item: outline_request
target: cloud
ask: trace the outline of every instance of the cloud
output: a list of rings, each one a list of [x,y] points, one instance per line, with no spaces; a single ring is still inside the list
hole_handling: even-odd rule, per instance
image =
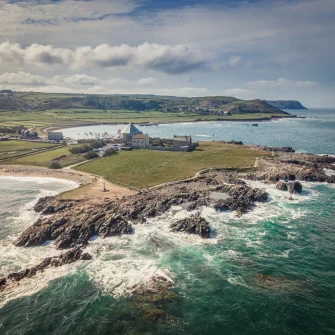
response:
[[[156,81],[156,78],[150,77],[146,77],[148,78],[142,78],[137,81],[137,84],[140,85],[150,85],[156,83],[157,79]]]
[[[4,73],[0,75],[0,84],[21,85],[40,85],[47,84],[47,80],[43,77],[38,75],[32,75],[32,74],[21,71],[20,71],[16,73]]]
[[[75,88],[64,87],[51,85],[49,86],[45,86],[30,88],[32,87],[24,87],[16,90],[18,91],[27,92],[57,93],[72,93],[77,94],[81,93],[86,94],[151,94],[173,96],[185,96],[192,97],[201,96],[205,95],[209,93],[208,89],[204,88],[186,87],[168,88],[160,89],[143,89],[139,88],[127,89],[112,89],[101,86],[84,87],[73,89]]]
[[[257,93],[253,91],[239,88],[233,88],[229,89],[225,89],[223,92],[223,95],[226,96],[231,96],[243,99],[252,99],[257,98]]]
[[[62,85],[71,85],[69,86],[76,85],[95,85],[99,83],[99,79],[95,77],[86,75],[87,74],[76,74],[72,76],[61,76],[59,75],[54,77],[51,81]]]
[[[240,56],[231,56],[229,60],[229,64],[231,67],[235,67],[240,61]]]
[[[111,78],[113,79],[109,79],[108,82],[108,83],[113,85],[116,84],[120,85],[124,85],[130,82],[128,81],[130,80],[119,78]]]
[[[33,85],[31,86],[40,85],[54,85],[61,86],[59,85],[70,86],[93,85],[98,84],[99,80],[95,77],[89,76],[85,74],[76,74],[71,76],[59,75],[49,78],[43,77],[39,75],[35,75],[21,71],[15,73],[10,73],[8,72],[0,75],[0,84],[19,85]]]
[[[266,80],[247,82],[245,84],[246,86],[253,89],[270,88],[310,88],[315,87],[319,84],[318,83],[314,81],[297,81],[285,79],[283,78],[279,78],[279,79],[272,81],[266,81]]]
[[[23,88],[21,88],[17,91],[26,92],[30,92],[49,93],[81,93],[80,91],[70,88],[66,87],[54,86],[45,86],[43,87],[39,87],[33,88],[29,87]]]
[[[13,44],[9,42],[0,43],[0,64],[21,64],[47,68],[60,67],[75,69],[91,67],[101,68],[122,67],[128,66],[148,70],[153,70],[169,74],[174,74],[185,73],[204,66],[209,60],[198,50],[189,49],[187,46],[183,45],[172,46],[146,42],[136,47],[125,44],[117,46],[111,46],[108,44],[101,44],[96,47],[86,46],[78,47],[74,50],[63,48],[56,48],[51,45],[45,45],[33,44],[24,48],[18,43]]]

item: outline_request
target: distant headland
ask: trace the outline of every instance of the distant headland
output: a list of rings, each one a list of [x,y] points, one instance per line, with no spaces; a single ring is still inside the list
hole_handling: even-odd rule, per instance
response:
[[[307,108],[300,103],[299,101],[293,100],[281,100],[271,101],[267,100],[266,102],[270,105],[274,107],[279,109],[294,110],[306,110],[309,108]]]

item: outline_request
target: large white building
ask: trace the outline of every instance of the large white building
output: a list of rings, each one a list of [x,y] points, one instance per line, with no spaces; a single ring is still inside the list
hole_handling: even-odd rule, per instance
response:
[[[135,148],[140,148],[142,149],[149,148],[149,138],[148,134],[134,134],[132,137],[132,147]]]

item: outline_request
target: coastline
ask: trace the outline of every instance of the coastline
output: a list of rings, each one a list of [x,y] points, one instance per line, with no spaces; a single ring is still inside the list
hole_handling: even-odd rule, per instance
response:
[[[193,120],[171,121],[154,122],[154,125],[150,124],[144,126],[151,126],[163,124],[173,124],[184,123],[217,122],[269,122],[292,118],[297,119],[303,119],[306,117],[299,117],[296,115],[284,115],[282,116],[276,116],[269,118],[262,118],[240,119],[215,119],[207,120],[209,119]],[[62,129],[73,128],[92,126],[115,125],[124,125],[129,122],[100,122],[98,123],[88,123],[72,124],[68,124],[60,126],[49,126],[45,128],[42,128],[43,132],[54,131]],[[133,122],[134,124],[139,125],[146,123],[144,122]]]
[[[103,179],[102,177],[79,171],[67,168],[56,170],[40,167],[24,165],[0,165],[0,176],[15,177],[55,178],[75,182],[79,186],[69,191],[66,191],[57,195],[57,198],[63,200],[74,200],[87,201],[97,203],[101,202],[104,199],[113,199],[134,194],[136,192],[127,188],[113,184]],[[105,192],[102,190],[106,188]]]
[[[80,185],[84,185],[89,183],[93,181],[94,177],[87,174],[71,171],[73,170],[52,170],[47,168],[34,166],[20,165],[0,165],[0,176],[5,176],[28,177],[49,177],[53,178],[62,179],[75,182]]]

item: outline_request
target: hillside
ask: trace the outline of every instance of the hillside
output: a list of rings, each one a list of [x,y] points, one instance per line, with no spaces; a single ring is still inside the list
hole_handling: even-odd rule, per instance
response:
[[[242,100],[232,97],[225,97],[221,96],[213,97],[201,97],[193,98],[166,96],[144,95],[97,95],[75,94],[62,94],[32,93],[12,92],[9,91],[4,93],[0,94],[0,111],[30,111],[34,112],[52,110],[82,109],[89,110],[119,110],[142,111],[153,110],[163,112],[178,112],[182,111],[186,113],[201,114],[222,114],[227,111],[236,114],[259,113],[266,114],[289,114],[279,109],[269,105],[265,100]]]
[[[302,105],[299,101],[291,100],[279,100],[275,101],[267,101],[268,104],[279,109],[296,110],[307,110],[307,108]]]

